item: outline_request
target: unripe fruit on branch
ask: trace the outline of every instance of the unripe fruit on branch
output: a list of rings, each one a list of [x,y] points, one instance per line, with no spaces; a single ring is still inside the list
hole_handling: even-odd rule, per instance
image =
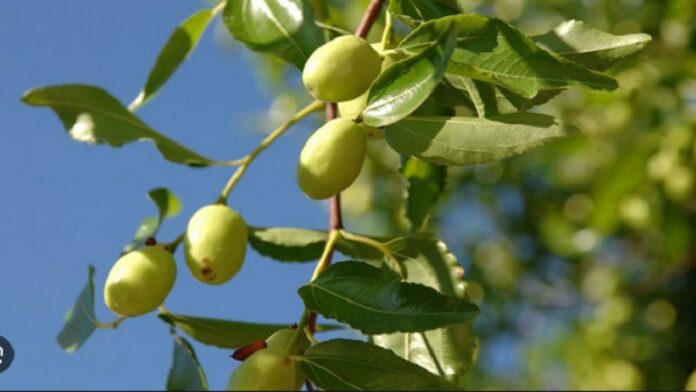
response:
[[[357,97],[348,101],[339,102],[337,106],[340,116],[343,117],[354,120],[360,117],[367,104],[369,96],[369,90],[364,92],[364,93]],[[380,70],[383,71],[395,62],[393,58],[387,56],[382,60]],[[371,47],[378,51],[382,51],[382,46],[380,43],[371,44]]]
[[[309,342],[303,330],[298,332],[296,329],[287,328],[279,330],[272,334],[266,341],[267,349],[274,351],[281,354],[298,355],[305,349],[309,347]],[[297,340],[293,342],[296,332],[300,334]]]
[[[366,135],[368,139],[375,140],[381,140],[385,138],[384,129],[382,128],[374,127],[361,123],[359,125],[363,131]]]
[[[365,92],[380,72],[382,59],[376,51],[364,39],[351,35],[346,35],[334,39],[315,50],[306,62],[302,75],[304,84],[310,93],[317,99],[330,102],[338,102],[350,100],[356,98]]]
[[[269,349],[263,349],[256,352],[239,365],[232,374],[229,381],[227,389],[231,391],[239,390],[276,391],[299,391],[302,385],[304,378],[299,363],[288,356]]]
[[[361,116],[363,111],[366,107],[369,96],[369,91],[368,91],[356,98],[351,100],[338,103],[337,108],[340,115],[342,117],[353,120],[357,119]]]
[[[288,354],[289,345],[298,330],[288,328],[279,330],[274,333],[266,340],[266,344],[267,348],[280,353]]]
[[[107,306],[118,315],[131,317],[141,315],[154,310],[162,304],[173,286],[176,276],[176,265],[172,254],[161,245],[155,245],[142,248],[129,252],[118,259],[109,272],[104,289],[104,299]]]
[[[191,217],[186,230],[184,241],[184,247],[186,262],[193,276],[202,282],[209,284],[218,285],[226,282],[234,276],[240,269],[245,258],[247,242],[247,229],[244,221],[238,212],[224,205],[209,205],[200,209]]]
[[[359,174],[366,155],[366,134],[358,125],[351,121],[343,118],[339,118],[330,121],[316,131],[307,141],[301,153],[297,169],[297,179],[299,187],[311,198],[316,200],[328,198],[346,189],[352,184]]]
[[[369,91],[364,94],[352,100],[339,103],[338,106],[338,110],[341,117],[353,120],[357,119],[361,116],[362,112],[366,106],[369,93]],[[361,123],[359,125],[369,139],[378,140],[385,138],[383,129],[374,127]]]

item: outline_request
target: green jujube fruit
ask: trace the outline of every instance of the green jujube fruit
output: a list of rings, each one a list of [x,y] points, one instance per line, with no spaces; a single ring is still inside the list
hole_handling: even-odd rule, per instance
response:
[[[129,252],[118,259],[111,269],[107,277],[104,292],[104,299],[108,308],[118,315],[132,317],[141,315],[154,310],[163,303],[174,284],[176,276],[176,265],[172,254],[161,245],[155,245],[142,248]]]
[[[366,106],[369,93],[369,91],[364,94],[352,100],[339,103],[338,106],[338,110],[341,117],[353,120],[357,119],[361,116],[362,112]],[[361,122],[359,125],[369,139],[380,140],[384,138],[384,131],[380,128],[369,126]]]
[[[325,199],[341,192],[350,186],[358,176],[366,156],[366,147],[367,141],[365,133],[358,125],[348,119],[338,118],[328,122],[314,133],[307,141],[301,153],[297,169],[297,179],[299,187],[311,198],[316,200]]]
[[[304,377],[298,362],[294,360],[289,356],[269,349],[263,349],[256,352],[249,357],[235,369],[230,378],[227,389],[231,391],[241,390],[266,391],[299,391],[304,381]]]
[[[351,35],[346,35],[334,39],[315,50],[310,56],[305,65],[302,76],[305,87],[317,99],[330,102],[338,102],[350,100],[356,98],[365,92],[380,72],[382,60],[378,53],[374,50],[368,42],[361,38]]]
[[[304,349],[308,348],[310,343],[305,334],[302,331],[294,343],[293,339],[298,330],[294,329],[288,328],[279,330],[272,334],[266,341],[266,345],[267,349],[283,354],[297,355],[301,353]]]
[[[369,90],[366,90],[364,93],[357,97],[348,101],[339,102],[337,106],[340,116],[343,117],[354,120],[360,117],[367,104],[369,96]],[[393,57],[387,56],[383,58],[380,67],[380,73],[397,61]],[[382,45],[379,43],[375,43],[370,46],[376,51],[382,52]]]
[[[353,120],[357,119],[361,116],[363,111],[366,107],[369,96],[369,90],[363,94],[356,98],[348,101],[339,102],[337,106],[340,116],[349,119]]]
[[[186,263],[194,277],[204,283],[215,285],[223,284],[232,278],[240,269],[245,258],[247,243],[247,228],[244,221],[238,212],[224,205],[208,205],[198,210],[191,218],[187,226],[184,241],[184,247]]]

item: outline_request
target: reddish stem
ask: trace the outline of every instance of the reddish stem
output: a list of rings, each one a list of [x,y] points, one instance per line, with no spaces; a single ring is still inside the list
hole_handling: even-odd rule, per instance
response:
[[[356,31],[355,35],[364,38],[366,37],[377,18],[386,0],[372,0],[367,9]],[[337,194],[330,199],[330,214],[329,231],[340,230],[343,228],[341,209],[340,194]],[[328,103],[325,108],[327,121],[334,120],[337,116],[337,107],[335,103]],[[317,313],[311,312],[309,315],[308,326],[310,331],[314,334],[316,327]],[[331,248],[329,256],[329,264],[334,250]]]
[[[355,35],[362,38],[366,38],[372,26],[378,17],[385,1],[386,0],[372,0],[367,9],[356,31]]]

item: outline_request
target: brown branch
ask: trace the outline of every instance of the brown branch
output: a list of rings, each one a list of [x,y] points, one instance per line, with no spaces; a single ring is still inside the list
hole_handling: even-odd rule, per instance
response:
[[[383,6],[386,0],[372,0],[367,9],[356,31],[355,35],[362,38],[366,38],[372,26],[378,17]]]

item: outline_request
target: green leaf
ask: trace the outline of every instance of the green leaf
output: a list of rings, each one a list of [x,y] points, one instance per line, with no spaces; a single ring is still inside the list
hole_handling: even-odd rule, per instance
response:
[[[478,312],[476,305],[459,298],[444,295],[429,287],[418,284],[401,282],[399,277],[391,271],[377,268],[362,262],[347,261],[335,264],[328,268],[315,280],[299,289],[299,293],[303,300],[307,309],[317,312],[328,318],[344,322],[366,334],[375,334],[397,332],[411,332],[424,331],[473,319]]]
[[[336,339],[320,343],[306,350],[303,356],[299,358],[305,375],[320,388],[326,390],[390,390],[457,390],[456,386],[418,366],[397,356],[391,351],[360,341],[341,339]]]
[[[575,86],[591,89],[612,90],[617,87],[616,81],[608,76],[589,70],[578,64],[541,48],[530,38],[518,30],[502,21],[475,14],[460,14],[424,23],[406,37],[399,45],[399,49],[411,53],[419,53],[439,39],[440,35],[453,23],[457,28],[457,44],[448,66],[447,73],[460,75],[502,86],[526,98],[533,98],[542,90]]]
[[[406,213],[407,217],[411,223],[412,231],[417,231],[422,227],[432,208],[436,203],[444,190],[447,171],[447,167],[426,162],[414,157],[408,157],[402,165],[401,172],[407,182],[406,195]]]
[[[77,141],[92,144],[108,144],[114,147],[119,147],[137,141],[148,140],[153,142],[164,158],[172,162],[194,166],[227,165],[228,163],[209,159],[189,149],[169,138],[155,131],[130,112],[116,99],[104,90],[100,88],[87,85],[74,84],[51,86],[32,89],[26,92],[22,98],[23,102],[29,105],[41,107],[49,107],[58,115],[70,137]]]
[[[421,333],[399,333],[373,336],[373,343],[393,351],[398,355],[434,373],[443,373],[452,381],[458,384],[461,378],[472,366],[476,343],[471,321]],[[442,241],[428,235],[420,235],[398,239],[391,242],[391,246],[398,254],[408,273],[408,281],[425,285],[436,289],[444,294],[467,299],[466,286],[463,274],[464,270]]]
[[[310,6],[301,0],[232,0],[227,3],[223,15],[223,21],[232,35],[251,49],[259,52],[273,54],[302,69],[307,59],[316,48],[323,44],[323,31],[317,26]]]
[[[525,111],[531,108],[545,103],[556,96],[564,90],[560,89],[541,90],[535,97],[527,99],[508,90],[491,84],[459,75],[447,74],[445,77],[446,82],[451,86],[469,95],[476,109],[477,114],[481,117],[490,117],[502,114],[508,114],[520,111]]]
[[[200,364],[193,348],[185,338],[173,334],[174,342],[174,348],[172,364],[168,376],[166,389],[170,391],[192,391],[207,390],[208,386],[207,379],[204,371]]]
[[[328,232],[324,231],[285,227],[263,228],[249,226],[249,244],[260,254],[279,261],[294,262],[306,262],[315,261],[320,258],[324,248]],[[381,257],[381,253],[373,248],[361,243],[340,239],[337,245],[337,250],[347,256],[360,259],[371,259]]]
[[[323,231],[284,227],[266,228],[249,227],[249,233],[248,237],[250,245],[260,254],[277,260],[295,262],[306,262],[316,260],[321,256],[327,237],[327,233]]]
[[[227,349],[233,349],[241,347],[258,340],[265,340],[272,334],[278,330],[288,328],[289,324],[273,324],[253,323],[229,320],[197,317],[171,313],[160,313],[158,316],[166,322],[174,325],[195,340],[201,343]],[[331,325],[318,325],[317,330],[319,332],[341,329],[341,326]]]
[[[148,192],[148,198],[154,202],[157,205],[159,213],[159,220],[161,221],[165,219],[174,217],[180,213],[182,209],[182,205],[180,199],[172,192],[166,188],[155,188]]]
[[[414,112],[431,94],[439,84],[443,76],[454,47],[456,35],[454,28],[443,30],[427,49],[414,56],[395,63],[386,69],[371,86],[367,105],[363,112],[362,116],[365,123],[371,126],[380,127],[396,122]]]
[[[618,61],[644,48],[652,38],[646,34],[637,34],[615,35],[593,28],[581,21],[571,20],[562,23],[551,31],[543,35],[532,38],[544,48],[592,69],[603,70],[608,68]]]
[[[516,155],[555,139],[568,136],[574,133],[574,129],[558,123],[553,117],[532,113],[517,113],[494,117],[490,119],[463,117],[409,117],[385,129],[385,137],[390,146],[400,153],[411,156],[415,156],[432,163],[444,165],[469,165],[481,163]]]
[[[155,188],[148,192],[148,199],[154,202],[158,209],[158,216],[153,216],[145,218],[136,232],[132,241],[124,247],[123,252],[128,252],[144,245],[146,240],[151,237],[155,237],[164,219],[173,217],[177,215],[181,212],[182,206],[180,199],[172,192],[166,188]]]
[[[389,11],[408,24],[414,25],[426,20],[437,19],[449,15],[460,13],[459,7],[456,0],[432,0],[428,1],[416,0],[391,0],[389,3]]]
[[[143,88],[138,96],[129,107],[136,108],[141,106],[154,96],[158,91],[175,72],[178,68],[190,55],[195,49],[200,39],[215,14],[209,8],[195,13],[188,18],[179,26],[173,32],[160,52]]]
[[[604,70],[625,57],[643,48],[651,38],[644,34],[635,34],[616,36],[592,28],[579,21],[568,21],[560,25],[551,32],[532,38],[541,46],[562,56],[596,70]],[[532,98],[525,98],[507,89],[485,82],[454,74],[445,74],[447,84],[468,95],[474,103],[479,116],[491,116],[529,110],[533,107],[544,104],[564,90],[558,88],[542,90]]]
[[[95,271],[94,267],[90,265],[88,268],[88,282],[77,298],[75,303],[67,312],[65,316],[65,323],[57,338],[58,343],[67,353],[73,353],[83,345],[96,329],[95,322],[96,318],[94,310],[94,288],[93,279]]]

